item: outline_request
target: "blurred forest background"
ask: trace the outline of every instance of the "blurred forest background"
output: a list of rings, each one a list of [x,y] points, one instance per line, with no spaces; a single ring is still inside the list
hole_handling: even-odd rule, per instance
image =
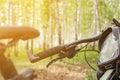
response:
[[[37,40],[36,38],[35,45],[33,46],[36,46],[40,48],[45,48],[43,49],[49,48],[54,46],[63,44],[68,43],[72,41],[77,40],[86,36],[89,36],[95,34],[103,29],[110,26],[112,22],[112,19],[113,17],[119,19],[120,15],[119,16],[120,10],[120,0],[0,0],[0,26],[26,26],[24,25],[28,26],[33,27],[39,30],[40,32],[40,36]]]
[[[27,26],[35,28],[39,30],[40,32],[40,36],[37,38],[31,41],[31,49],[39,49],[44,50],[55,46],[64,44],[72,42],[76,40],[78,40],[84,37],[92,36],[92,35],[96,34],[102,30],[103,30],[106,28],[111,26],[112,20],[113,18],[120,19],[120,0],[0,0],[0,26],[2,27],[6,27],[19,26],[17,27],[23,26]],[[20,42],[23,44],[19,44],[14,47],[15,53],[19,53],[20,49],[25,45],[24,42]],[[79,58],[80,59],[76,61],[83,60]],[[19,60],[21,59],[19,58],[18,58]]]

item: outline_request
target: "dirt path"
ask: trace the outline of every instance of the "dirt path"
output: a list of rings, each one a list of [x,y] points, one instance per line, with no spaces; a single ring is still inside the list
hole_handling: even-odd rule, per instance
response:
[[[86,74],[87,68],[83,67],[82,67],[78,64],[71,65],[70,63],[68,66],[68,64],[61,62],[57,62],[53,64],[48,68],[43,68],[36,71],[37,74],[40,74],[38,76],[38,80],[86,80]]]

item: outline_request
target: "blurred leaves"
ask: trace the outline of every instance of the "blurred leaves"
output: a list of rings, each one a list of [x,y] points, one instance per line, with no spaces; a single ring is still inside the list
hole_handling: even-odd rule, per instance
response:
[[[57,31],[56,22],[56,5],[55,0],[0,0],[0,21],[1,21],[0,25],[4,26],[9,25],[24,25],[33,26],[33,23],[35,28],[39,29],[44,33],[44,29],[42,28],[49,29],[46,31],[50,31],[51,28],[52,30],[52,34],[55,42],[58,36],[56,35]],[[63,43],[64,42],[70,42],[74,40],[74,36],[75,30],[74,31],[75,26],[76,12],[76,1],[77,1],[78,5],[78,9],[77,9],[79,14],[78,17],[79,22],[78,23],[78,38],[84,37],[85,36],[92,35],[93,32],[97,30],[93,29],[96,27],[94,22],[95,10],[95,0],[63,0],[58,0],[59,14],[59,21],[60,25],[62,28],[62,32],[64,39]],[[98,13],[100,20],[100,25],[101,29],[105,29],[103,28],[110,26],[112,22],[112,18],[114,17],[118,19],[120,18],[120,4],[120,0],[98,0]],[[43,38],[44,34],[42,34],[40,35],[41,39]],[[71,38],[70,39],[69,34],[71,34]],[[43,40],[41,40],[41,43],[43,43]],[[33,14],[34,16],[34,22],[33,19]],[[105,25],[106,23],[107,20],[107,26]],[[34,10],[33,8],[34,5]],[[97,31],[99,31],[98,29]]]

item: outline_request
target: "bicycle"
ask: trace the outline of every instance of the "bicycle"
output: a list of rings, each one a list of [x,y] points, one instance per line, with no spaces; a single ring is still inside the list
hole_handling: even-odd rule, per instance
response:
[[[81,49],[86,48],[87,45],[81,48],[76,47],[80,44],[84,43],[88,43],[98,41],[99,52],[99,56],[97,64],[98,68],[97,72],[97,76],[96,74],[98,80],[120,80],[119,75],[120,77],[120,68],[119,70],[120,64],[120,51],[119,53],[120,49],[120,23],[115,19],[113,19],[114,24],[113,26],[115,27],[106,28],[108,29],[104,30],[97,35],[87,38],[81,39],[77,41],[73,42],[69,44],[62,45],[51,48],[42,52],[36,53],[38,54],[34,54],[30,51],[32,50],[28,50],[28,52],[29,60],[33,63],[38,61],[49,57],[54,55],[59,54],[59,57],[51,61],[47,66],[48,67],[54,62],[58,60],[66,57],[69,58],[73,58],[77,52],[81,51]],[[86,49],[85,52],[87,51]]]

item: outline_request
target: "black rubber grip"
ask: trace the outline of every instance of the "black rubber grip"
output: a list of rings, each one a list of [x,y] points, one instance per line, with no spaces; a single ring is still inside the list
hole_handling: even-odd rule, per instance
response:
[[[35,55],[39,57],[39,59],[35,61],[35,62],[39,60],[44,59],[48,57],[52,56],[58,53],[62,50],[65,50],[65,45],[63,46],[57,46],[46,50],[42,52],[37,53],[37,55]]]

